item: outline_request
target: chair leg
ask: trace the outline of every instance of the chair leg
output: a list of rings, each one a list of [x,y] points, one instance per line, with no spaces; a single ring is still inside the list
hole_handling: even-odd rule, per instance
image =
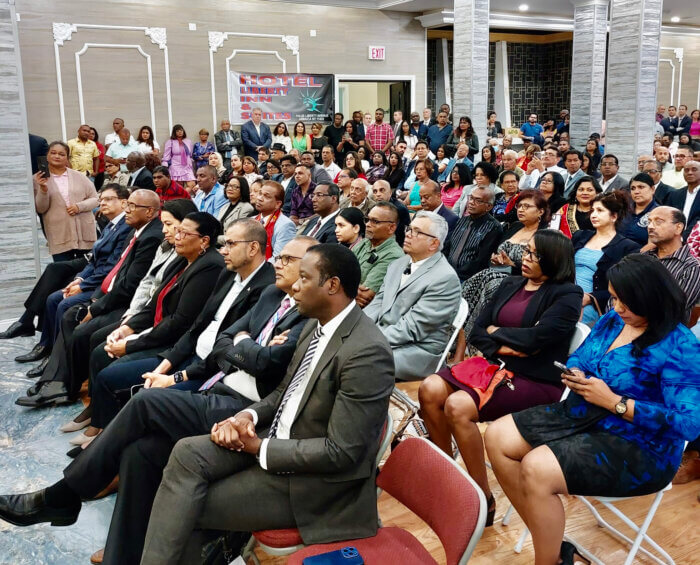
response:
[[[524,529],[519,539],[514,548],[514,552],[518,554],[520,554],[522,550],[524,543],[529,535],[529,529],[525,526]]]
[[[507,510],[502,519],[502,525],[507,526],[509,523],[512,515],[514,511],[514,505],[510,504]]]

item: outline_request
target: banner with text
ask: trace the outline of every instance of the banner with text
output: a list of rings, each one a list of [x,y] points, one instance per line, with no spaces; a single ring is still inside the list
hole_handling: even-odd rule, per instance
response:
[[[308,122],[331,122],[334,111],[334,75],[326,74],[321,75],[299,74],[267,74],[230,71],[229,83],[230,87],[229,97],[231,122],[235,124],[241,124],[251,119],[252,109],[258,107],[263,111],[263,121],[268,122],[288,121],[293,122],[301,121]]]

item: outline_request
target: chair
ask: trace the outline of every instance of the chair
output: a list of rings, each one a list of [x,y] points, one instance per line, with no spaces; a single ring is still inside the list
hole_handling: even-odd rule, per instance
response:
[[[465,299],[461,298],[457,314],[451,325],[452,329],[452,333],[441,356],[435,368],[435,372],[439,371],[445,364],[450,351],[457,337],[465,322],[469,312],[469,305]],[[401,406],[406,414],[403,420],[404,424],[397,432],[395,436],[395,442],[400,438],[412,419],[416,416],[420,408],[419,403],[415,402],[405,393],[398,388],[394,387],[391,397],[394,402]]]
[[[427,440],[416,438],[407,438],[391,454],[377,478],[377,485],[399,501],[426,522],[439,538],[445,551],[447,565],[466,564],[483,532],[486,516],[486,501],[483,492],[462,468]],[[381,527],[375,536],[369,538],[308,546],[290,557],[287,565],[301,565],[304,558],[349,546],[355,546],[366,563],[400,563],[404,565],[423,565],[437,563],[426,549],[412,534],[398,527]]]
[[[253,532],[249,542],[243,550],[241,554],[246,563],[251,558],[256,565],[260,565],[257,557],[254,552],[255,546],[259,545],[267,554],[275,556],[284,556],[289,555],[305,547],[305,546],[297,528],[288,528],[290,529],[265,530]],[[381,440],[375,461],[378,468],[383,456],[389,446],[393,429],[393,420],[391,414],[387,414],[387,418],[382,431]],[[381,491],[378,487],[377,492],[377,497],[379,497]]]

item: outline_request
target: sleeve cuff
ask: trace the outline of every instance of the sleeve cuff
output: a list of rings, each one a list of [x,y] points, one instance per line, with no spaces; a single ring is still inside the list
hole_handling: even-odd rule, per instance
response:
[[[262,440],[259,452],[259,457],[258,457],[260,465],[264,470],[268,470],[267,467],[266,452],[268,443],[270,439],[266,438]]]
[[[246,339],[251,339],[251,336],[248,334],[245,334],[237,336],[233,339],[233,345],[236,346],[242,341]]]
[[[237,414],[249,413],[252,416],[254,425],[257,425],[258,421],[258,416],[256,412],[254,410],[250,409],[245,409],[241,411]]]

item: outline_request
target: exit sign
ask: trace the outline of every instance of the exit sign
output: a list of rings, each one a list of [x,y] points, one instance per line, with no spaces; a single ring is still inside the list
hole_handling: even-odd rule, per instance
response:
[[[368,51],[368,60],[385,60],[385,46],[369,46]]]

